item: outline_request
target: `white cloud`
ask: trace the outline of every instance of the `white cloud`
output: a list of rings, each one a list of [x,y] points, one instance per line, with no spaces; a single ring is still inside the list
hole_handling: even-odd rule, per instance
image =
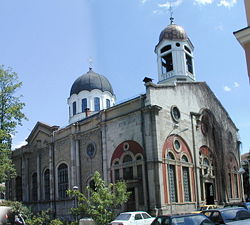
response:
[[[241,85],[237,82],[234,82],[234,87],[237,88]]]
[[[229,92],[231,91],[231,88],[227,86],[224,86],[223,90],[224,88],[224,91]]]
[[[212,4],[214,0],[194,0],[194,2],[200,4],[201,5]]]
[[[175,7],[179,6],[183,1],[184,0],[176,0],[174,1],[173,1],[169,2],[171,1],[166,1],[166,3],[160,4],[157,5],[161,8],[170,8],[170,6]]]
[[[141,3],[144,4],[149,1],[147,0],[140,0]]]
[[[223,6],[229,8],[233,7],[237,2],[237,0],[220,0],[220,3],[219,1],[218,6]]]
[[[26,141],[22,141],[12,146],[12,150],[13,149],[19,148],[27,144],[27,142]]]

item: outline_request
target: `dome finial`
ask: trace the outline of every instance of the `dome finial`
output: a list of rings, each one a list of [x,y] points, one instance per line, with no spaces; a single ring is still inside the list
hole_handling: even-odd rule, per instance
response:
[[[93,66],[93,61],[92,57],[90,57],[88,58],[89,66],[89,70],[92,70]]]
[[[174,19],[173,15],[173,11],[172,2],[170,1],[169,5],[170,19],[170,24],[173,24]]]

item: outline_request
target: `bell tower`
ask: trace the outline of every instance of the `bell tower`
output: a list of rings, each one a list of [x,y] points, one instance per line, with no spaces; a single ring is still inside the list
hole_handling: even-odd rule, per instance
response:
[[[182,27],[177,25],[173,23],[172,15],[170,19],[171,23],[161,32],[159,39],[159,43],[155,46],[155,53],[157,54],[158,76],[158,83],[160,84],[165,83],[172,84],[176,82],[190,82],[195,81],[195,73],[194,66],[193,53],[194,47],[188,37],[185,31]]]

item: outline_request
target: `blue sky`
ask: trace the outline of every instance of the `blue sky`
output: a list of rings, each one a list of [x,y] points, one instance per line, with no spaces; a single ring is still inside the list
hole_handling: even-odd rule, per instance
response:
[[[122,101],[145,92],[142,80],[146,76],[152,77],[157,83],[157,68],[154,47],[158,42],[159,34],[169,23],[169,1],[163,0],[39,0],[1,0],[0,25],[1,29],[0,48],[0,63],[13,68],[18,74],[23,86],[18,93],[23,95],[22,101],[26,103],[25,112],[29,120],[24,122],[22,127],[18,127],[17,133],[13,139],[14,147],[22,144],[38,121],[62,127],[68,125],[68,110],[67,101],[72,83],[79,76],[87,71],[89,66],[89,58],[93,58],[93,67],[94,71],[104,75],[109,79],[113,86],[118,102]],[[250,145],[249,131],[250,125],[249,115],[250,109],[249,93],[250,89],[245,60],[244,51],[233,35],[233,32],[247,26],[243,0],[171,0],[174,12],[175,23],[184,27],[195,47],[195,65],[197,81],[206,81],[209,86],[224,106],[240,131],[240,138],[242,142],[242,153],[249,151]]]

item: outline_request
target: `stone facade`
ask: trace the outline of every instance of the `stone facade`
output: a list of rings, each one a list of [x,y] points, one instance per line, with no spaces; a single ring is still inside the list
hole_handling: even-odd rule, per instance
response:
[[[145,78],[145,94],[119,104],[107,104],[102,107],[94,105],[101,110],[89,112],[87,104],[89,100],[98,99],[93,103],[108,102],[106,98],[100,99],[99,91],[109,92],[114,100],[115,96],[107,79],[90,70],[75,81],[69,103],[70,113],[70,124],[63,128],[48,125],[38,122],[27,139],[28,144],[14,151],[12,157],[17,170],[17,178],[8,182],[7,187],[7,198],[13,200],[19,200],[32,207],[37,211],[50,208],[56,215],[66,219],[70,219],[70,208],[74,207],[75,202],[65,194],[67,189],[78,188],[82,193],[87,185],[93,186],[92,178],[95,171],[99,171],[107,183],[123,180],[127,183],[127,187],[131,194],[127,203],[122,206],[121,211],[130,210],[145,210],[155,215],[170,213],[181,213],[193,211],[197,206],[204,204],[222,204],[226,202],[240,201],[243,196],[241,180],[238,172],[240,166],[238,132],[237,128],[220,102],[205,82],[195,82],[195,77],[193,57],[193,46],[183,29],[179,26],[171,24],[164,30],[156,49],[159,80],[158,84],[152,83],[152,78]],[[176,57],[177,49],[179,57]],[[86,90],[90,92],[88,97]]]
[[[242,192],[240,178],[236,172],[239,168],[239,153],[236,127],[223,107],[206,84],[202,82],[179,83],[172,85],[154,84],[150,82],[145,84],[146,88],[145,94],[85,118],[81,121],[63,128],[48,125],[38,122],[28,138],[28,144],[13,152],[13,159],[17,169],[17,173],[21,180],[22,188],[17,186],[17,179],[8,183],[8,198],[14,200],[20,200],[38,210],[50,208],[59,216],[68,216],[70,208],[74,206],[74,201],[66,197],[62,199],[59,194],[59,180],[58,167],[63,164],[67,165],[68,183],[67,188],[71,189],[77,185],[82,192],[90,183],[94,172],[99,171],[107,182],[114,182],[120,179],[126,180],[129,190],[133,193],[131,199],[121,210],[145,210],[155,214],[191,211],[198,205],[208,203],[214,203],[221,204],[225,202],[238,201],[242,198]],[[45,172],[49,168],[49,199],[45,199]],[[179,110],[179,115],[173,115],[174,108]],[[31,179],[36,172],[37,184]],[[88,149],[88,145],[94,145],[93,149]],[[173,191],[168,191],[171,186]],[[126,161],[126,157],[132,158]],[[37,196],[34,199],[34,191]],[[35,185],[37,192],[33,189]]]

